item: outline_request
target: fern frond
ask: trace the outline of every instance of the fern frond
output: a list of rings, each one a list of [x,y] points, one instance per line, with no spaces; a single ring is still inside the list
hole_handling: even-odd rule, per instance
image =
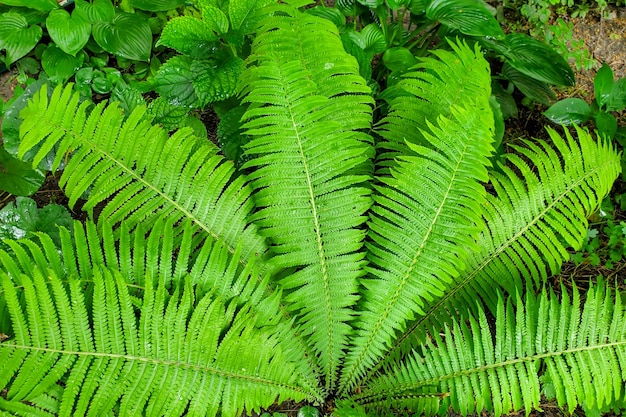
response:
[[[516,307],[502,301],[502,291],[496,291],[499,300],[496,310],[495,332],[491,330],[485,314],[480,310],[476,318],[470,316],[469,323],[453,321],[441,335],[436,334],[404,363],[372,382],[356,400],[373,408],[385,404],[395,407],[412,407],[418,403],[409,397],[433,396],[438,405],[438,413],[443,414],[450,408],[465,414],[487,410],[497,415],[523,409],[528,413],[539,406],[540,397],[548,385],[556,395],[557,403],[572,412],[576,406],[582,405],[587,409],[599,409],[624,395],[624,382],[626,378],[626,314],[619,292],[612,298],[610,289],[603,283],[590,287],[582,312],[578,293],[575,286],[572,301],[564,288],[561,301],[551,292],[549,296],[545,290],[536,298],[530,293],[524,302],[518,300]]]
[[[259,210],[252,218],[271,243],[272,263],[281,268],[296,268],[279,282],[289,292],[285,298],[288,307],[297,314],[302,333],[307,337],[326,375],[327,388],[332,390],[347,341],[358,289],[357,279],[362,273],[365,212],[371,204],[370,192],[365,183],[371,176],[372,138],[358,130],[370,128],[372,115],[370,90],[360,76],[356,60],[344,51],[336,28],[330,21],[303,13],[287,4],[273,5],[269,17],[263,20],[254,43],[251,64],[243,75],[242,90],[250,106],[244,116],[246,134],[252,136],[244,155],[251,158],[243,167],[253,169],[249,174]]]
[[[2,296],[6,301],[13,325],[10,339],[0,343],[0,385],[9,404],[31,404],[49,389],[60,386],[65,387],[57,403],[59,416],[105,416],[116,407],[121,415],[226,415],[238,415],[244,410],[258,410],[282,399],[315,399],[317,394],[302,387],[298,372],[282,351],[280,340],[288,336],[276,322],[279,313],[277,299],[264,299],[261,306],[252,306],[236,298],[226,299],[210,293],[200,296],[188,281],[183,289],[177,289],[170,295],[164,285],[146,285],[142,291],[128,286],[120,272],[104,268],[94,268],[90,280],[67,276],[60,277],[51,269],[41,271],[35,267],[30,274],[20,275],[20,286],[6,273],[1,273]]]
[[[394,338],[396,331],[404,329],[407,322],[422,314],[428,303],[441,296],[462,270],[482,226],[481,207],[485,198],[485,190],[481,183],[487,180],[488,158],[492,151],[493,121],[489,104],[489,89],[486,88],[480,100],[464,103],[452,108],[450,119],[442,118],[428,123],[429,129],[420,133],[431,147],[415,145],[409,138],[406,145],[417,156],[406,156],[399,158],[389,177],[380,177],[381,185],[376,187],[375,202],[371,215],[368,248],[369,276],[361,281],[365,288],[357,330],[342,376],[342,390],[348,390],[354,387],[367,370],[382,357]],[[441,65],[454,66],[456,57],[448,56]],[[465,55],[470,50],[466,47],[460,47]],[[390,114],[396,113],[396,107],[392,106]],[[404,131],[405,136],[414,133]]]
[[[408,353],[418,344],[423,342],[427,329],[437,332],[453,317],[459,318],[460,312],[477,309],[476,299],[483,299],[493,311],[498,301],[492,288],[500,287],[510,294],[522,293],[526,285],[532,283],[537,288],[551,274],[557,273],[562,262],[568,259],[568,248],[578,249],[586,235],[587,219],[597,208],[611,187],[620,170],[620,157],[611,145],[603,141],[596,142],[585,130],[577,129],[578,142],[565,130],[566,139],[561,138],[555,131],[548,129],[554,147],[544,142],[537,144],[526,142],[527,148],[516,147],[517,152],[525,158],[508,154],[510,164],[490,173],[496,195],[487,195],[487,201],[483,209],[487,228],[478,239],[480,250],[472,254],[468,267],[455,281],[442,298],[431,304],[425,314],[413,323],[404,335],[396,341],[389,355],[391,360]]]
[[[406,142],[429,147],[429,143],[421,131],[429,132],[429,122],[433,122],[438,117],[450,118],[454,107],[460,102],[469,103],[484,99],[485,92],[489,93],[491,80],[489,65],[480,52],[477,45],[473,51],[464,44],[450,42],[451,51],[441,49],[432,51],[433,57],[423,57],[416,66],[415,70],[405,74],[400,82],[384,91],[382,95],[392,109],[379,125],[376,132],[386,140],[379,143],[379,163],[382,167],[392,165],[398,156],[412,153]]]
[[[191,135],[188,129],[180,130],[170,138],[161,127],[151,125],[145,114],[146,108],[139,106],[125,121],[121,110],[114,104],[100,103],[88,112],[92,104],[87,101],[79,103],[79,93],[73,94],[71,85],[64,88],[57,87],[49,99],[44,87],[21,114],[23,121],[20,128],[21,142],[18,155],[22,155],[37,145],[41,146],[33,161],[35,165],[54,147],[58,147],[53,166],[54,170],[68,157],[67,165],[59,182],[69,197],[71,207],[88,192],[87,201],[83,208],[91,213],[98,204],[105,204],[98,219],[114,225],[124,221],[131,229],[141,223],[147,231],[159,216],[166,216],[176,223],[190,218],[197,231],[226,242],[233,252],[239,243],[243,243],[242,255],[246,259],[266,251],[264,240],[257,233],[256,227],[246,221],[253,207],[249,188],[242,177],[236,177],[234,167],[218,154],[218,147]]]

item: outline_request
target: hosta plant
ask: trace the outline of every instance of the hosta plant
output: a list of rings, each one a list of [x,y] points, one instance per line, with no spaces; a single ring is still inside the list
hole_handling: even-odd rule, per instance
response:
[[[22,115],[20,155],[36,148],[35,163],[56,148],[55,164],[68,163],[60,180],[72,206],[81,198],[92,220],[59,231],[60,251],[49,236],[38,232],[5,244],[11,249],[0,251],[0,332],[0,408],[6,415],[63,416],[191,416],[248,414],[284,400],[335,403],[337,414],[445,413],[451,408],[465,414],[487,410],[499,414],[540,407],[542,395],[553,397],[565,410],[618,408],[624,396],[626,352],[626,318],[620,295],[600,281],[585,292],[545,289],[546,280],[585,236],[586,219],[609,189],[619,170],[619,157],[611,146],[578,129],[575,138],[551,132],[551,142],[528,142],[506,157],[507,165],[490,166],[494,129],[490,103],[490,73],[479,51],[460,42],[417,65],[388,95],[390,112],[372,131],[372,96],[354,58],[345,52],[336,28],[330,21],[298,11],[299,3],[267,5],[238,92],[247,105],[244,129],[252,138],[246,147],[247,162],[238,170],[211,144],[182,129],[170,136],[152,123],[141,105],[126,117],[116,104],[81,102],[70,87],[36,95]]]

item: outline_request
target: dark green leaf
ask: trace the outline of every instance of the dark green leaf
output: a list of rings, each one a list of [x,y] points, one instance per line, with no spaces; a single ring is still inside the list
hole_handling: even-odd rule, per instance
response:
[[[618,127],[616,118],[612,115],[608,113],[601,111],[595,115],[596,128],[597,126],[599,136],[606,137],[604,138],[610,139],[614,138],[617,132]]]
[[[387,42],[383,33],[380,27],[375,23],[373,23],[368,25],[361,30],[360,34],[363,40],[364,48],[365,52],[376,54],[381,53],[388,48]]]
[[[83,61],[83,55],[73,56],[66,53],[56,46],[51,44],[44,52],[42,58],[42,66],[51,81],[61,83],[65,82],[77,71],[81,68]]]
[[[37,44],[42,36],[42,28],[36,25],[29,27],[27,19],[19,13],[11,12],[0,15],[0,50],[6,49],[5,63],[7,67],[30,52]]]
[[[610,99],[611,94],[613,90],[614,80],[614,76],[610,66],[605,63],[603,63],[602,67],[598,71],[594,79],[594,90],[596,101],[601,109]]]
[[[105,77],[98,77],[93,79],[93,81],[91,85],[94,92],[100,94],[106,94],[110,93],[113,87],[113,85],[110,80],[109,80]]]
[[[362,46],[362,41],[360,36],[352,36],[357,32],[353,31],[348,31],[341,34],[341,38],[345,51],[355,57],[359,65],[359,71],[361,76],[367,80],[370,80],[372,75],[372,69],[371,62],[373,58],[373,54],[365,52]]]
[[[210,26],[202,20],[189,16],[181,16],[170,20],[164,28],[156,46],[163,45],[174,49],[180,53],[190,55],[196,57],[208,56],[211,50],[219,40],[217,36]]]
[[[621,78],[613,84],[609,99],[607,100],[606,109],[608,111],[620,111],[626,108],[626,78]]]
[[[137,88],[130,86],[123,82],[118,82],[112,92],[110,101],[113,102],[117,101],[120,105],[126,115],[129,115],[137,106],[145,104],[145,102],[141,93]]]
[[[132,14],[121,12],[114,17],[113,22],[102,22],[96,23],[93,27],[93,36],[96,41],[105,51],[128,59],[149,62],[152,44],[152,34],[147,20],[137,14]]]
[[[384,4],[384,0],[357,0],[357,2],[366,7],[371,8],[369,9],[374,9]]]
[[[248,106],[239,106],[230,110],[221,117],[218,127],[217,134],[218,143],[225,157],[233,161],[238,165],[242,164],[243,147],[251,138],[243,134],[241,120]]]
[[[11,6],[26,7],[37,10],[42,11],[49,11],[60,7],[56,0],[2,0],[1,4],[5,4]]]
[[[208,138],[207,129],[203,122],[195,116],[188,115],[184,120],[181,127],[189,127],[193,129],[194,135],[200,138],[206,139]]]
[[[494,136],[494,141],[493,145],[495,149],[499,148],[501,145],[505,130],[504,117],[501,107],[497,99],[494,95],[491,95],[489,101],[490,106],[494,116],[494,125],[495,129]]]
[[[499,24],[494,17],[481,2],[470,0],[432,0],[426,9],[426,15],[429,19],[437,21],[450,28],[457,30],[466,35],[496,38],[503,38],[504,34]]]
[[[204,21],[211,29],[219,34],[224,34],[228,32],[229,24],[228,18],[224,12],[218,8],[213,6],[208,6],[202,5],[202,16]]]
[[[264,6],[272,3],[274,0],[230,0],[228,7],[228,12],[230,19],[232,28],[240,31],[245,34],[253,33],[257,23],[261,17],[261,11]]]
[[[193,75],[193,83],[196,94],[199,100],[199,106],[202,107],[212,102],[225,100],[231,96],[236,92],[237,82],[243,69],[244,61],[237,57],[231,57],[224,60],[217,62],[213,60],[194,60],[191,64],[191,72]]]
[[[393,10],[397,10],[404,6],[408,5],[411,2],[408,0],[386,0],[387,5]]]
[[[527,97],[544,105],[549,106],[557,98],[551,87],[547,83],[540,81],[525,74],[512,67],[510,64],[504,63],[502,70],[502,75],[511,82]]]
[[[175,101],[182,106],[189,107],[196,107],[198,101],[198,97],[195,92],[194,83],[195,76],[191,69],[192,58],[185,56],[174,56],[161,66],[156,75],[153,82],[153,87],[156,92],[170,101]]]
[[[84,47],[89,39],[91,32],[91,25],[89,21],[80,16],[80,13],[74,12],[72,16],[64,9],[51,11],[46,21],[46,26],[49,34],[52,39],[59,48],[68,54],[74,55]]]
[[[566,125],[581,124],[589,120],[592,116],[592,111],[589,105],[584,100],[577,98],[567,98],[569,99],[560,100],[549,108],[544,114],[547,117],[552,121],[556,123]]]
[[[75,12],[77,16],[89,21],[93,24],[101,22],[112,22],[115,17],[115,8],[110,0],[95,0],[91,3],[87,3],[85,0],[75,0]]]
[[[496,99],[500,106],[500,108],[504,120],[511,118],[517,118],[518,114],[518,109],[515,100],[512,96],[508,91],[504,90],[498,81],[492,80],[492,94]]]
[[[316,407],[309,406],[303,406],[298,412],[297,417],[320,417],[320,414]]]
[[[34,194],[41,186],[45,179],[45,175],[44,171],[32,169],[31,165],[15,158],[8,154],[4,148],[0,147],[0,190],[14,194],[12,195],[26,196]]]
[[[406,48],[402,47],[394,47],[385,51],[383,55],[383,63],[389,70],[394,71],[400,71],[404,72],[417,63],[416,59],[411,52],[411,51]]]
[[[35,74],[39,73],[41,69],[41,64],[35,59],[30,57],[26,57],[19,60],[16,64],[19,71],[24,73],[31,74]]]
[[[539,81],[554,85],[574,85],[575,79],[572,69],[563,57],[546,44],[530,37],[526,35],[515,33],[506,36],[505,40],[501,42],[497,41],[487,40],[484,45],[490,46],[504,56],[506,62],[519,71]]]
[[[185,4],[185,0],[130,0],[130,6],[143,10],[152,11],[164,11],[174,9]]]
[[[418,16],[426,13],[426,10],[428,3],[426,0],[411,0],[409,4],[409,9],[411,13]]]
[[[26,197],[17,197],[16,201],[10,203],[0,210],[0,238],[20,239],[28,236],[34,232],[43,232],[48,234],[59,247],[60,244],[59,226],[64,227],[70,231],[72,227],[72,218],[65,208],[55,204],[51,204],[40,209],[37,208],[35,201]]]
[[[339,28],[343,28],[346,24],[346,20],[344,15],[336,8],[333,7],[317,6],[306,10],[306,14],[307,13],[330,20],[332,22]]]
[[[171,103],[162,97],[159,97],[151,102],[148,108],[148,113],[154,118],[154,123],[161,123],[165,129],[169,131],[180,128],[187,116],[188,110],[184,107]]]

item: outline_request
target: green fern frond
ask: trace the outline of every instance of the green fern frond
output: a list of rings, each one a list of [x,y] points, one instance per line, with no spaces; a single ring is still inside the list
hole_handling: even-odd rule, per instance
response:
[[[427,121],[428,131],[415,132],[403,130],[408,148],[415,156],[406,156],[399,158],[389,177],[380,177],[382,184],[376,188],[375,201],[369,225],[368,259],[370,263],[369,276],[362,280],[364,298],[360,306],[361,313],[357,324],[357,334],[352,340],[353,347],[347,357],[342,378],[342,390],[352,389],[369,368],[375,365],[389,347],[397,332],[405,328],[407,322],[422,314],[429,302],[442,296],[459,272],[465,268],[466,259],[482,227],[481,208],[485,198],[485,191],[481,183],[487,180],[488,158],[492,151],[493,121],[489,105],[489,90],[483,90],[480,100],[460,103],[451,109],[451,119],[439,118],[435,121]],[[442,58],[441,66],[453,66],[456,58],[451,55]],[[413,139],[418,135],[428,142],[428,147],[413,144]],[[406,110],[392,105],[390,114],[402,113]],[[467,47],[460,46],[460,55],[472,54]],[[399,131],[400,125],[386,127]]]
[[[442,298],[431,304],[425,314],[413,323],[405,334],[396,341],[389,355],[391,361],[409,352],[416,344],[423,343],[427,329],[438,331],[452,318],[467,310],[476,310],[476,299],[483,299],[493,311],[498,301],[492,289],[499,286],[511,294],[522,293],[527,284],[532,283],[537,287],[551,274],[557,273],[562,262],[568,259],[568,248],[578,249],[586,235],[587,219],[597,208],[611,187],[620,170],[620,158],[611,145],[603,141],[597,142],[585,130],[577,129],[578,142],[565,130],[566,140],[550,129],[550,135],[554,148],[543,141],[538,144],[526,142],[527,148],[516,147],[517,152],[525,158],[507,154],[510,164],[492,172],[491,179],[496,195],[489,194],[483,211],[487,228],[478,239],[480,250],[472,254],[468,266]]]
[[[409,407],[419,414],[421,409],[412,408],[420,404],[410,397],[423,397],[429,395],[438,406],[438,413],[443,414],[451,407],[456,411],[465,414],[486,410],[498,415],[523,409],[528,413],[539,406],[541,393],[549,386],[556,395],[557,403],[571,412],[580,404],[587,409],[599,409],[624,395],[623,379],[626,374],[626,317],[619,292],[612,298],[610,289],[603,282],[591,287],[581,312],[580,298],[575,286],[573,300],[564,288],[561,301],[551,291],[549,296],[545,290],[537,298],[528,294],[525,303],[519,300],[515,309],[511,303],[502,303],[502,292],[495,291],[499,299],[496,311],[495,331],[491,330],[487,319],[481,310],[477,318],[471,317],[468,323],[454,321],[441,335],[437,333],[402,365],[389,374],[376,379],[356,398],[357,402],[375,408],[384,404],[398,408]]]
[[[371,174],[372,138],[358,130],[370,128],[373,101],[368,87],[360,76],[356,60],[344,51],[336,28],[330,21],[302,13],[287,4],[273,6],[271,16],[263,20],[254,43],[250,66],[243,75],[242,90],[250,106],[245,115],[244,133],[252,137],[244,155],[250,157],[244,168],[252,169],[248,176],[255,191],[255,201],[259,211],[251,217],[271,243],[272,263],[281,268],[296,268],[279,282],[288,292],[285,298],[288,308],[296,313],[304,335],[312,346],[326,376],[327,388],[332,389],[346,347],[358,291],[357,278],[362,274],[365,213],[371,204],[370,191],[365,185]]]
[[[6,391],[4,409],[15,410],[22,405],[32,406],[41,395],[56,387],[63,386],[56,414],[61,416],[80,415],[97,416],[106,415],[115,407],[121,415],[215,415],[221,410],[226,416],[270,406],[276,399],[318,399],[318,393],[303,388],[299,373],[281,348],[281,340],[290,340],[279,319],[278,298],[260,298],[254,295],[249,299],[259,301],[262,305],[253,305],[235,295],[230,298],[219,297],[220,288],[207,292],[192,288],[191,280],[186,280],[185,289],[178,288],[170,295],[164,285],[129,286],[120,272],[102,267],[91,269],[88,280],[71,274],[58,276],[53,269],[41,270],[36,266],[27,274],[21,274],[17,280],[6,272],[1,274],[2,292],[12,323],[10,338],[0,344],[0,390]],[[213,255],[213,266],[222,265],[222,275],[228,275],[229,259],[217,261],[218,252]],[[245,272],[232,282],[254,286],[254,280]],[[252,292],[263,294],[262,288]]]
[[[459,102],[470,103],[476,100],[483,100],[485,93],[489,93],[491,80],[488,62],[483,58],[477,46],[473,51],[464,44],[450,42],[451,51],[441,50],[431,51],[435,57],[423,57],[413,71],[405,74],[400,82],[382,93],[382,97],[387,100],[392,110],[381,122],[376,131],[386,140],[379,144],[381,150],[378,156],[381,166],[393,165],[393,160],[400,155],[412,154],[407,146],[407,142],[425,146],[429,146],[422,133],[429,131],[429,122],[433,122],[438,117],[450,118],[452,110]],[[484,117],[492,117],[491,113],[485,113]]]
[[[145,107],[139,107],[125,120],[120,109],[114,104],[107,106],[104,101],[90,110],[92,103],[87,101],[79,103],[79,93],[73,94],[71,85],[64,88],[57,87],[49,99],[44,88],[34,96],[33,100],[21,114],[23,120],[20,130],[21,140],[19,156],[38,145],[42,145],[33,162],[35,166],[53,148],[58,147],[53,165],[54,170],[67,158],[67,165],[59,182],[69,197],[71,207],[78,199],[88,194],[84,209],[91,213],[98,204],[105,204],[98,219],[115,225],[124,220],[131,229],[142,223],[146,231],[161,216],[166,216],[176,222],[191,219],[197,231],[227,242],[232,251],[243,241],[243,259],[250,259],[255,253],[261,255],[267,250],[264,241],[258,234],[255,227],[246,221],[253,207],[249,188],[242,177],[236,177],[233,165],[219,155],[217,147],[191,135],[188,129],[180,130],[170,138],[160,127],[151,125],[145,114]]]

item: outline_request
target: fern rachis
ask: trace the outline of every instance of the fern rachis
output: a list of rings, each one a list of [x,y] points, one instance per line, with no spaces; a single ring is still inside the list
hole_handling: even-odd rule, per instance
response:
[[[327,21],[302,12],[291,4],[271,4],[265,8],[239,90],[246,107],[242,128],[250,138],[240,172],[217,149],[183,130],[169,137],[151,122],[141,107],[125,117],[116,105],[80,103],[69,87],[39,93],[23,114],[21,155],[38,148],[34,164],[54,148],[57,163],[69,155],[62,182],[73,203],[90,187],[86,208],[105,203],[97,224],[89,222],[61,232],[61,249],[45,234],[7,242],[11,250],[0,252],[0,331],[10,337],[0,344],[0,410],[19,415],[238,415],[288,399],[320,403],[334,395],[340,411],[346,398],[374,413],[403,408],[423,414],[444,413],[451,407],[466,414],[486,409],[498,414],[538,407],[541,393],[551,389],[559,404],[569,410],[580,404],[591,410],[621,405],[625,395],[626,319],[619,292],[613,295],[602,281],[590,288],[583,303],[579,292],[560,298],[540,287],[565,257],[567,247],[580,244],[587,220],[619,172],[619,157],[611,147],[579,129],[576,139],[551,132],[552,145],[528,143],[503,166],[491,167],[493,127],[488,66],[478,51],[459,43],[425,60],[386,94],[390,112],[371,133],[373,99],[353,57],[344,52],[337,29]],[[456,101],[437,101],[438,95],[461,91]],[[495,187],[492,195],[483,188],[487,180]]]

